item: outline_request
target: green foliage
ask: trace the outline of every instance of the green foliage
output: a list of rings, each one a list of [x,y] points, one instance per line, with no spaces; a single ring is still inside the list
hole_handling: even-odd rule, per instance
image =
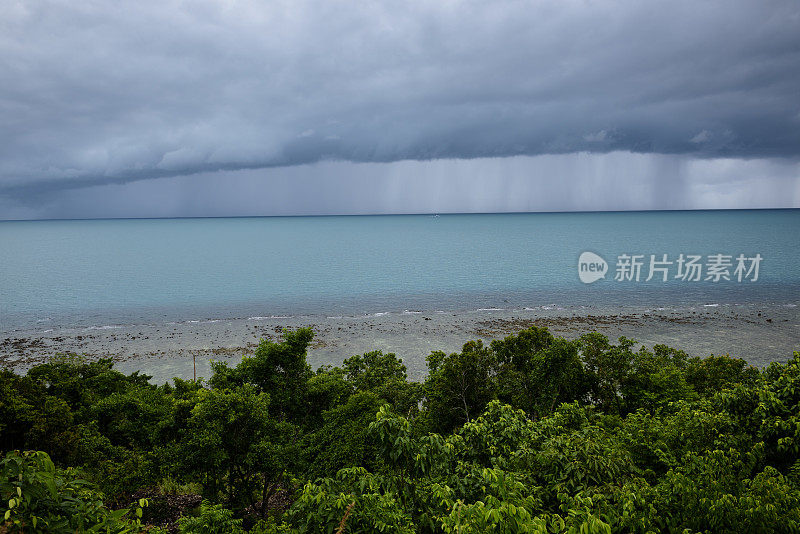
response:
[[[711,356],[703,359],[695,357],[688,360],[686,371],[686,380],[700,396],[708,396],[724,389],[728,389],[738,384],[742,384],[746,386],[754,386],[760,377],[758,370],[741,359],[732,358],[728,355],[722,356]]]
[[[503,459],[511,458],[516,452],[529,446],[532,439],[538,438],[536,431],[537,424],[530,420],[524,411],[515,409],[498,401],[492,401],[487,407],[485,412],[474,420],[466,424],[455,434],[460,437],[459,449],[466,458],[484,466],[489,466]]]
[[[374,393],[365,392],[352,395],[346,403],[324,412],[322,425],[319,429],[307,435],[304,450],[309,467],[307,473],[310,478],[323,477],[327,474],[334,473],[343,468],[356,466],[370,468],[375,465],[376,450],[368,431],[369,424],[375,420],[375,415],[383,403]]]
[[[212,366],[214,371],[210,384],[216,389],[231,388],[250,383],[260,391],[270,393],[270,413],[273,417],[284,420],[298,421],[305,415],[304,408],[307,391],[307,382],[312,375],[311,367],[306,363],[306,350],[313,336],[311,328],[302,328],[295,331],[284,330],[282,343],[275,343],[262,339],[253,357],[244,357],[241,363],[234,369],[218,363]]]
[[[429,375],[424,386],[424,401],[430,429],[439,432],[447,432],[467,422],[483,410],[489,401],[496,399],[526,411],[530,415],[540,417],[548,415],[561,403],[576,400],[588,401],[594,378],[586,369],[579,355],[580,344],[552,336],[547,329],[533,327],[503,340],[494,340],[488,348],[479,341],[466,343],[461,353],[455,353],[448,356],[440,352],[433,352],[428,358]]]
[[[343,367],[347,380],[352,383],[355,389],[359,391],[373,391],[381,387],[388,381],[393,382],[406,380],[406,367],[399,358],[393,353],[384,354],[379,350],[366,353],[361,356],[354,356],[344,360]]]
[[[3,450],[11,450],[24,447],[27,431],[32,425],[36,419],[34,413],[35,397],[41,398],[44,394],[41,388],[28,377],[21,377],[5,369],[0,371],[0,445]]]
[[[544,416],[552,412],[557,405],[577,399],[585,400],[589,392],[589,378],[579,357],[577,343],[554,338],[546,328],[531,327],[515,336],[508,336],[503,341],[495,340],[490,344],[498,366],[497,372],[498,394],[500,399],[533,415]]]
[[[301,533],[333,533],[335,529],[344,526],[339,532],[346,532],[356,534],[365,534],[379,532],[387,533],[410,534],[414,532],[411,519],[397,500],[397,495],[383,487],[381,479],[368,473],[364,468],[355,467],[341,470],[332,478],[327,478],[317,483],[307,483],[298,496],[287,518],[288,522]]]
[[[142,528],[138,520],[130,521],[125,518],[131,512],[127,509],[112,511],[103,505],[102,495],[91,483],[78,477],[77,473],[71,469],[63,470],[57,469],[47,454],[42,452],[28,452],[10,451],[0,463],[0,513],[2,517],[0,528],[4,532],[54,533],[95,532],[126,533],[141,532]],[[141,508],[147,504],[143,500],[136,509],[136,516],[141,517]]]
[[[103,435],[108,437],[112,444],[132,447],[151,448],[160,440],[159,432],[154,432],[162,422],[166,422],[170,419],[174,402],[171,397],[166,396],[156,388],[148,384],[147,386],[130,387],[121,392],[116,392],[96,402],[84,412],[87,419],[97,422],[99,430]]]
[[[440,506],[447,511],[436,519],[444,532],[472,533],[495,532],[511,533],[526,532],[546,532],[546,522],[534,517],[535,511],[540,509],[541,503],[518,478],[518,475],[497,469],[484,468],[474,472],[476,479],[482,483],[486,493],[481,500],[465,502],[461,499],[453,501],[444,487],[437,487],[436,495],[440,500]]]
[[[765,442],[768,460],[777,467],[785,469],[794,464],[800,456],[800,352],[794,352],[793,358],[784,365],[772,364],[765,370],[766,386],[758,389],[759,401],[754,414],[757,419],[761,419],[757,437]]]
[[[429,374],[424,386],[425,406],[431,429],[440,432],[448,432],[480,414],[488,402],[496,397],[495,366],[495,357],[491,350],[479,340],[469,342],[464,345],[461,353],[454,353],[448,356],[441,352],[434,352],[427,357]]]
[[[124,391],[128,387],[135,384],[146,386],[150,377],[136,372],[128,376],[114,370],[112,360],[108,358],[89,362],[85,357],[74,354],[58,354],[47,363],[32,368],[28,373],[27,377],[44,387],[46,393],[66,401],[72,410],[76,411],[114,393]]]
[[[279,520],[272,516],[270,516],[265,519],[261,519],[248,531],[252,534],[288,534],[296,531],[294,530],[282,520]]]
[[[634,341],[621,336],[618,345],[611,345],[606,337],[596,332],[580,336],[579,343],[581,357],[586,369],[593,376],[594,388],[593,396],[600,410],[622,412],[620,392],[623,383],[630,373],[635,356],[632,350]]]
[[[674,531],[680,528],[688,528],[699,531],[710,529],[714,532],[797,532],[800,528],[800,492],[790,487],[783,476],[771,466],[760,472],[756,470],[759,460],[759,449],[753,451],[743,454],[732,449],[727,451],[716,450],[704,455],[689,453],[681,460],[683,464],[668,472],[656,489],[658,495],[655,505],[659,513],[657,521],[662,529]]]
[[[166,477],[159,482],[157,486],[159,494],[164,495],[198,494],[202,491],[202,487],[196,483],[191,483],[181,484],[171,477]]]
[[[28,430],[25,436],[25,443],[33,448],[67,451],[73,449],[77,435],[70,431],[74,424],[74,416],[68,404],[63,400],[54,396],[46,395],[44,400],[31,408],[30,412],[33,416]]]
[[[343,364],[343,370],[346,375],[347,382],[351,384],[355,391],[372,392],[391,405],[393,409],[401,413],[416,414],[418,406],[422,396],[422,391],[418,384],[408,382],[406,368],[402,361],[392,353],[384,354],[380,351],[373,351],[346,359]]]
[[[681,400],[689,400],[695,398],[696,394],[687,381],[685,374],[686,361],[686,354],[681,351],[676,351],[663,345],[656,345],[652,353],[643,347],[632,358],[627,376],[621,379],[620,392],[627,413],[642,408],[652,411],[666,407],[669,403]]]
[[[188,516],[182,517],[178,520],[179,532],[182,534],[237,534],[245,532],[242,527],[243,519],[234,519],[232,511],[224,508],[220,505],[212,505],[207,501],[203,501],[201,508],[201,512],[199,517],[194,517]]]
[[[487,345],[473,340],[456,353],[433,352],[427,359],[429,375],[423,384],[408,382],[404,364],[394,354],[375,351],[348,358],[341,367],[324,367],[312,373],[305,359],[311,330],[286,331],[282,343],[263,342],[235,368],[217,363],[209,383],[175,379],[173,385],[153,386],[145,375],[117,373],[108,359],[92,362],[75,355],[62,355],[22,376],[0,370],[0,445],[7,456],[0,463],[0,513],[6,514],[0,532],[139,532],[144,496],[153,495],[170,521],[197,504],[197,492],[207,499],[198,511],[172,526],[183,532],[252,532],[266,534],[308,532],[509,533],[800,532],[800,352],[761,371],[728,356],[699,359],[663,345],[633,351],[634,342],[622,337],[615,343],[595,332],[571,342],[534,327]],[[104,503],[104,493],[120,508],[112,512]],[[34,447],[41,452],[15,452]]]
[[[684,455],[690,452],[706,453],[713,450],[749,446],[747,440],[738,432],[735,424],[729,414],[715,410],[707,400],[697,403],[679,402],[672,406],[672,412],[655,418],[648,411],[640,410],[628,415],[624,420],[619,436],[643,473],[649,477],[661,475],[669,469],[678,466]]]
[[[203,481],[205,496],[216,500],[222,492],[230,505],[241,509],[251,503],[258,488],[264,490],[280,476],[296,453],[292,443],[297,430],[292,424],[272,419],[269,413],[270,395],[258,391],[251,385],[245,385],[236,390],[205,390],[200,392],[199,401],[193,409],[180,445],[182,473],[199,478]]]
[[[317,428],[322,422],[322,414],[327,411],[347,402],[348,398],[354,393],[354,388],[345,378],[345,373],[343,369],[336,367],[324,366],[319,368],[315,374],[308,379],[307,386],[306,409],[307,413],[305,423],[311,428]]]

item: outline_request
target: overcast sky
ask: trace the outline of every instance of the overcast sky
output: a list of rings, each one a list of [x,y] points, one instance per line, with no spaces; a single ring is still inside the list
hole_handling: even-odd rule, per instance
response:
[[[800,207],[800,4],[797,0],[651,1],[317,1],[72,1],[0,0],[0,218],[264,215],[279,214]]]

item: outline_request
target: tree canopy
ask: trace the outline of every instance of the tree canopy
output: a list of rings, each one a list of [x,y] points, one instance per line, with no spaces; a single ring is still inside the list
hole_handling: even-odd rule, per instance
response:
[[[314,334],[309,328],[284,332],[281,342],[263,341],[236,366],[214,364],[211,379],[152,385],[147,375],[119,373],[109,360],[90,361],[77,355],[60,355],[22,375],[0,370],[0,532],[248,532],[269,533],[398,532],[419,533],[800,532],[800,353],[760,370],[730,356],[691,357],[682,351],[662,345],[635,350],[635,342],[624,337],[614,342],[595,332],[567,341],[535,326],[499,341],[468,341],[459,353],[430,353],[424,382],[408,382],[405,364],[393,354],[374,351],[346,358],[341,367],[309,368],[305,354]]]

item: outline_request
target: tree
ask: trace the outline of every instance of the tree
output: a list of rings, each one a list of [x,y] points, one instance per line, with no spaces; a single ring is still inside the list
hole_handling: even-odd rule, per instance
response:
[[[352,385],[356,391],[370,392],[374,393],[390,404],[394,410],[410,415],[416,413],[421,396],[421,390],[416,383],[408,383],[407,378],[407,370],[401,359],[397,358],[394,353],[384,354],[379,350],[351,357],[344,361],[343,366],[347,381]]]
[[[180,445],[181,457],[179,474],[187,475],[203,483],[205,496],[215,501],[222,492],[230,506],[240,510],[251,504],[260,496],[263,503],[276,488],[288,466],[297,453],[295,444],[297,429],[289,423],[272,419],[269,413],[270,395],[258,391],[251,385],[245,385],[235,390],[205,390],[200,393],[200,400],[193,409]]]
[[[359,392],[350,397],[346,403],[335,407],[323,413],[323,421],[319,428],[304,438],[304,451],[308,468],[308,475],[312,479],[335,473],[340,469],[348,467],[364,467],[370,469],[375,467],[376,448],[368,431],[369,424],[375,420],[375,416],[383,402],[378,396],[370,392]]]
[[[723,389],[732,387],[738,384],[754,385],[760,377],[758,369],[750,365],[743,359],[733,358],[728,355],[718,356],[712,355],[706,358],[695,357],[688,360],[686,370],[686,381],[702,396],[710,396]]]
[[[353,356],[344,360],[343,367],[347,380],[352,383],[356,390],[363,391],[374,391],[388,381],[405,381],[407,377],[406,368],[401,359],[398,359],[394,353],[384,354],[379,350]]]
[[[85,357],[72,353],[67,354],[57,354],[46,363],[32,368],[28,373],[28,378],[42,385],[47,394],[58,397],[67,402],[73,411],[86,407],[109,395],[126,390],[131,385],[146,386],[151,377],[135,372],[128,376],[114,370],[111,358],[102,358],[96,361],[88,361]]]
[[[620,393],[624,401],[625,410],[629,412],[642,408],[652,411],[664,407],[674,401],[694,399],[697,395],[687,381],[685,372],[686,364],[686,354],[682,351],[677,351],[662,345],[656,345],[652,353],[643,347],[635,354],[630,364],[629,372],[622,380],[620,384]]]
[[[314,332],[309,328],[302,328],[295,331],[284,330],[283,341],[277,344],[263,339],[252,357],[244,357],[241,363],[234,369],[228,368],[226,364],[215,362],[212,366],[214,373],[210,381],[212,387],[219,389],[247,384],[253,385],[260,391],[269,393],[271,401],[269,410],[272,416],[281,420],[298,421],[305,416],[305,401],[307,390],[307,382],[313,374],[310,367],[306,362],[306,351]]]
[[[306,415],[303,426],[311,431],[320,427],[323,423],[323,414],[327,411],[346,403],[348,399],[355,391],[353,385],[345,379],[345,373],[340,367],[321,366],[313,376],[309,378],[306,388]]]
[[[606,411],[622,412],[622,406],[620,400],[620,391],[622,384],[630,372],[635,357],[632,348],[634,341],[620,336],[618,345],[611,345],[605,335],[594,332],[583,335],[579,338],[579,345],[580,355],[587,371],[591,373],[594,384],[593,397],[600,408]]]
[[[577,343],[558,338],[554,339],[547,330],[534,328],[522,332],[517,336],[510,336],[502,342],[491,344],[500,364],[498,374],[499,399],[525,410],[531,416],[543,417],[551,413],[559,404],[576,400],[586,400],[590,385],[589,380],[579,357]]]
[[[496,396],[495,376],[496,372],[494,353],[479,340],[466,343],[460,353],[453,353],[448,356],[441,352],[432,352],[427,359],[429,374],[424,384],[424,403],[432,430],[442,433],[447,432],[469,421],[480,414],[488,402]]]

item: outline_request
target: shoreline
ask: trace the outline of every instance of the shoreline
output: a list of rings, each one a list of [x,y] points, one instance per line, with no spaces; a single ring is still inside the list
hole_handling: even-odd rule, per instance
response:
[[[518,309],[480,309],[468,311],[422,311],[386,312],[357,316],[254,316],[246,318],[196,320],[150,324],[113,325],[6,332],[0,335],[0,366],[22,373],[59,352],[75,352],[91,358],[112,357],[117,369],[126,373],[138,370],[153,376],[152,382],[160,384],[174,377],[192,378],[192,359],[196,356],[198,377],[209,377],[211,359],[237,364],[244,355],[253,353],[260,339],[277,341],[283,328],[311,327],[316,332],[307,356],[314,369],[322,365],[340,365],[345,358],[373,350],[395,353],[406,363],[410,380],[423,380],[426,373],[425,358],[432,351],[459,352],[465,342],[478,338],[487,342],[535,325],[548,328],[555,335],[573,339],[584,333],[597,331],[615,340],[622,335],[648,347],[660,343],[684,350],[691,356],[731,354],[761,368],[773,361],[784,361],[800,348],[800,308],[793,304],[763,305],[706,304],[680,307],[596,307],[564,308],[553,306]]]

